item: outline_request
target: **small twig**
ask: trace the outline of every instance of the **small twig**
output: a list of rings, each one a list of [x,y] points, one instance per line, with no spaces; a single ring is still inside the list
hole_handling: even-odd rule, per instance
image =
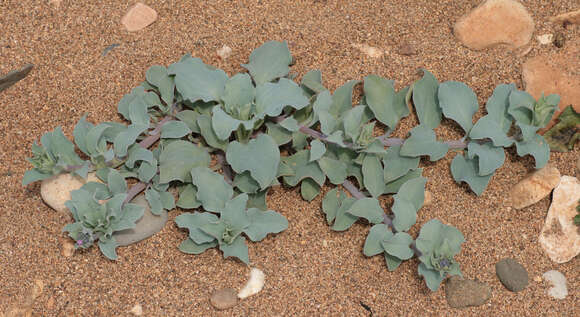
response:
[[[220,164],[222,168],[226,182],[231,185],[233,184],[233,172],[227,162],[224,155],[223,151],[219,151],[218,150],[217,155],[218,164]]]
[[[166,116],[160,121],[154,130],[152,130],[146,138],[139,142],[139,146],[146,149],[150,147],[157,142],[160,138],[161,130],[162,126],[171,120],[171,116]]]
[[[358,199],[366,198],[367,196],[358,190],[354,184],[348,180],[345,180],[342,185],[352,196]]]

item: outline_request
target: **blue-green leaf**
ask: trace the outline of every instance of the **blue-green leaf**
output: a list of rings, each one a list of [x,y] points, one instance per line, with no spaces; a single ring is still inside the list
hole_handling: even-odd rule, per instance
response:
[[[305,178],[301,183],[301,195],[303,199],[310,202],[311,201],[320,193],[321,187],[321,186],[317,184],[314,180],[310,178]]]
[[[194,242],[191,238],[188,238],[182,242],[178,247],[181,252],[188,254],[192,254],[197,255],[202,253],[208,249],[211,248],[218,246],[218,242],[214,239],[213,241],[201,244],[198,244]]]
[[[366,239],[363,249],[363,253],[368,257],[374,256],[384,252],[384,249],[381,242],[393,236],[392,232],[384,223],[379,223],[372,226]]]
[[[284,182],[290,186],[295,186],[301,181],[306,178],[312,178],[318,185],[323,186],[326,178],[324,174],[316,162],[309,162],[310,150],[302,150],[289,157],[282,157],[281,162],[286,165],[289,169],[293,171],[293,175],[283,177]]]
[[[224,243],[220,243],[219,248],[223,253],[224,258],[231,257],[235,257],[237,258],[246,264],[249,264],[248,248],[245,242],[245,238],[242,236],[237,236],[234,241],[230,244]]]
[[[180,215],[175,218],[175,222],[179,228],[187,228],[189,231],[189,236],[195,243],[199,244],[210,243],[216,239],[202,230],[200,228],[208,224],[218,222],[218,217],[213,214],[206,212],[203,213],[184,213]]]
[[[415,107],[420,124],[428,128],[433,129],[439,125],[441,120],[442,114],[439,104],[438,93],[438,87],[439,85],[437,79],[428,71],[423,69],[424,76],[418,81],[413,84],[413,103]]]
[[[150,163],[154,163],[154,157],[152,152],[144,148],[137,144],[132,144],[128,151],[127,161],[126,159],[125,164],[128,168],[134,168],[136,162],[140,161],[144,161]]]
[[[261,188],[264,189],[272,183],[277,174],[280,157],[279,148],[274,139],[266,134],[260,134],[256,139],[250,140],[247,144],[243,144],[236,141],[232,142],[228,147],[226,153],[226,159],[234,171],[238,173],[249,171],[252,177],[259,183]]]
[[[192,209],[201,206],[201,202],[197,201],[197,189],[191,184],[186,184],[180,188],[178,201],[177,201],[176,205],[181,208],[186,209]]]
[[[123,131],[118,134],[115,138],[114,143],[113,141],[114,147],[115,155],[120,158],[125,156],[130,145],[136,142],[139,135],[148,129],[148,125],[140,124],[131,124]]]
[[[516,142],[517,153],[519,156],[532,155],[535,160],[535,168],[538,169],[544,167],[547,163],[549,159],[550,155],[550,149],[549,145],[541,135],[536,134],[534,139],[529,141],[522,141]]]
[[[530,94],[524,91],[515,90],[510,93],[509,99],[509,105],[508,112],[517,122],[529,125],[532,125],[533,122],[534,108],[536,101]]]
[[[352,93],[354,86],[361,82],[357,80],[350,80],[342,86],[337,89],[332,96],[332,103],[328,110],[333,117],[338,118],[344,113],[352,108]],[[328,134],[324,130],[323,133]]]
[[[208,145],[216,149],[220,149],[224,151],[228,148],[228,140],[220,140],[212,127],[212,117],[205,115],[200,115],[197,119],[197,125],[199,126],[201,134]]]
[[[312,70],[308,72],[302,77],[301,83],[301,87],[302,86],[308,89],[314,93],[312,94],[318,94],[326,90],[327,90],[322,84],[322,75],[320,70]]]
[[[406,182],[411,179],[417,178],[422,176],[422,173],[423,169],[421,168],[417,168],[411,170],[404,175],[386,184],[385,189],[385,194],[397,193],[402,185]]]
[[[278,233],[287,229],[288,227],[288,222],[286,218],[277,212],[269,210],[267,211],[262,211],[256,208],[251,208],[246,211],[250,220],[250,224],[243,232],[254,242],[263,240],[269,233]]]
[[[125,179],[119,173],[116,169],[110,169],[107,179],[107,184],[112,195],[123,193],[127,193],[127,185]]]
[[[398,122],[401,118],[409,114],[408,108],[405,103],[397,102],[396,94],[393,86],[394,81],[382,78],[376,75],[370,75],[364,78],[364,89],[366,102],[378,120],[393,130],[395,129]]]
[[[473,90],[463,83],[454,81],[447,81],[439,85],[438,92],[439,104],[445,116],[457,122],[465,132],[468,135],[473,125],[472,118],[479,108],[477,97],[473,91]]]
[[[213,116],[211,120],[212,127],[215,134],[219,140],[228,140],[232,132],[237,130],[240,125],[243,125],[246,130],[252,130],[255,120],[242,121],[234,118],[222,110],[220,105],[214,107],[213,112]]]
[[[400,150],[400,155],[411,157],[416,157],[424,155],[429,155],[431,161],[436,161],[444,157],[450,147],[447,144],[437,141],[436,136],[433,130],[421,124],[410,131],[411,136],[405,141]]]
[[[413,257],[414,253],[410,246],[413,240],[411,236],[405,232],[398,232],[393,236],[388,238],[381,241],[381,244],[386,253],[387,253],[402,260],[407,260]]]
[[[161,128],[161,138],[181,138],[191,133],[192,132],[189,128],[184,122],[172,120],[173,121],[166,122]]]
[[[199,127],[197,123],[197,119],[200,114],[200,113],[190,110],[184,110],[179,112],[175,115],[177,119],[178,119],[185,123],[189,129],[193,132],[198,134],[201,132]]]
[[[309,160],[310,162],[319,160],[324,154],[326,152],[326,148],[324,144],[324,143],[317,139],[315,139],[311,141],[310,146],[311,144],[310,153],[310,158]]]
[[[289,50],[286,42],[269,41],[253,51],[250,56],[248,64],[242,64],[242,67],[246,68],[250,73],[257,85],[263,84],[284,76],[288,74],[290,65],[292,61],[292,57]]]
[[[476,157],[478,158],[478,175],[481,176],[492,174],[494,171],[502,166],[505,160],[505,153],[502,147],[494,147],[492,143],[488,142],[481,144],[472,141],[468,143],[468,158],[473,159]]]
[[[147,162],[143,161],[139,167],[138,172],[138,177],[141,182],[147,183],[151,181],[151,180],[157,173],[158,168],[157,164],[157,160],[153,159],[152,163]]]
[[[159,163],[160,183],[168,183],[174,180],[178,180],[182,182],[191,182],[191,177],[190,172],[194,167],[209,166],[210,161],[210,157],[206,150],[189,142],[181,140],[172,142],[162,150],[159,159]]]
[[[94,125],[86,121],[87,114],[84,114],[75,126],[73,131],[74,141],[78,148],[84,153],[90,156],[89,152],[86,145],[86,138],[88,133],[94,126]]]
[[[215,69],[211,69],[198,58],[193,58],[189,57],[183,59],[179,62],[169,66],[168,71],[169,75],[175,75],[175,84],[177,89],[184,99],[194,102],[201,100],[204,102],[215,101],[219,101],[224,92],[226,82],[229,78],[223,70]]]
[[[439,287],[445,276],[440,274],[438,271],[427,268],[424,263],[419,263],[418,270],[419,275],[424,277],[426,283],[428,287],[431,291],[436,291]]]
[[[331,229],[335,231],[342,231],[346,230],[352,226],[358,219],[358,217],[346,212],[355,203],[356,199],[351,197],[343,199],[340,206],[336,212],[334,223]]]
[[[401,146],[390,146],[386,151],[386,153],[383,157],[384,170],[383,177],[385,183],[393,181],[399,178],[408,173],[409,171],[418,167],[420,159],[419,157],[409,157],[401,156],[400,153]]]
[[[163,211],[163,206],[159,192],[154,189],[151,188],[145,191],[145,197],[149,204],[151,212],[155,215],[160,215]]]
[[[367,219],[371,223],[376,224],[383,221],[383,216],[384,212],[380,205],[378,200],[375,198],[366,197],[355,201],[346,212],[354,216],[363,218]]]
[[[153,65],[147,70],[146,75],[146,79],[148,83],[158,88],[162,98],[166,105],[170,106],[173,104],[174,96],[175,85],[174,80],[168,73],[166,67],[159,65]]]
[[[507,85],[503,84],[495,88],[493,93],[486,104],[487,115],[478,120],[469,133],[469,137],[473,139],[480,139],[491,138],[495,146],[501,146],[506,147],[510,146],[513,142],[507,135],[512,123],[512,117],[508,114],[509,98],[512,91],[516,89],[514,84]]]
[[[237,188],[244,193],[256,193],[260,190],[260,186],[258,182],[252,178],[249,171],[244,171],[243,173],[239,173],[235,175],[234,180],[232,185]]]
[[[233,188],[224,179],[223,175],[212,171],[207,167],[204,166],[200,167],[195,167],[191,169],[192,182],[197,188],[197,198],[202,204],[204,209],[208,211],[220,213],[226,205],[226,202],[233,197]]]
[[[423,204],[424,200],[424,190],[426,182],[426,179],[422,177],[418,177],[409,180],[403,184],[396,195],[394,195],[394,203],[392,210],[395,216],[393,220],[393,225],[397,231],[401,232],[409,230],[416,222],[417,212]]]
[[[383,167],[379,158],[375,155],[366,155],[363,161],[362,168],[363,179],[364,185],[368,190],[373,197],[378,197],[385,192],[385,183],[383,175]]]
[[[481,176],[479,175],[478,160],[466,158],[462,155],[458,153],[452,161],[450,168],[454,179],[457,183],[462,182],[466,182],[475,193],[479,196],[485,189],[491,178],[492,174]]]
[[[280,115],[285,106],[289,106],[298,110],[303,108],[309,105],[309,100],[304,94],[302,89],[297,84],[290,80],[283,78],[276,83],[267,83],[257,86],[256,91],[256,111],[259,118],[263,118],[266,115],[271,117]]]
[[[343,122],[345,134],[350,137],[353,142],[357,140],[361,130],[361,126],[365,123],[363,120],[363,114],[367,108],[367,107],[363,105],[359,105],[353,108],[352,108],[346,112],[343,116]]]
[[[98,243],[99,248],[102,253],[109,259],[112,260],[116,260],[117,258],[116,248],[118,245],[114,238],[111,238],[107,239],[100,239]]]
[[[220,219],[228,226],[239,230],[243,230],[250,226],[250,219],[246,211],[246,205],[248,201],[248,194],[243,193],[225,202],[225,206],[221,212]]]
[[[225,105],[225,109],[232,109],[241,107],[254,101],[255,93],[255,89],[252,83],[250,76],[247,74],[243,74],[239,73],[232,77],[226,82],[225,87],[224,93],[222,99]]]
[[[328,225],[331,225],[335,219],[338,211],[342,203],[346,198],[345,193],[338,188],[335,188],[327,192],[322,202],[322,209],[325,214]]]

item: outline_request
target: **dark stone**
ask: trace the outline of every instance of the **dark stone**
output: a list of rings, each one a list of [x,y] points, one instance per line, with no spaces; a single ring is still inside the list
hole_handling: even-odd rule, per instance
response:
[[[464,279],[458,276],[452,276],[447,280],[445,289],[446,297],[449,306],[453,308],[462,308],[472,306],[478,306],[482,305],[488,301],[491,295],[491,289],[487,284],[477,281]]]
[[[9,73],[4,76],[0,77],[0,92],[8,88],[17,82],[21,80],[26,77],[31,70],[32,70],[33,66],[32,64],[28,64],[21,68],[23,69],[10,71]]]
[[[226,288],[215,291],[210,298],[210,302],[212,306],[219,310],[223,310],[228,309],[237,305],[238,301],[237,293],[235,289],[231,288]]]
[[[504,286],[509,290],[513,292],[518,292],[526,288],[528,284],[528,274],[525,268],[519,263],[515,259],[507,258],[500,261],[496,264],[496,273],[499,279]]]

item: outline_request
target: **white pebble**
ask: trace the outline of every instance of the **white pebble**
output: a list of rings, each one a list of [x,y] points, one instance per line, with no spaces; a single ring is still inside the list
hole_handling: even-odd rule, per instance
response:
[[[231,54],[232,53],[232,49],[229,46],[225,45],[223,47],[217,50],[217,53],[219,57],[223,60],[227,59]]]
[[[256,268],[252,268],[250,272],[250,277],[247,283],[244,287],[238,294],[238,298],[244,299],[252,295],[256,294],[262,290],[264,283],[265,276],[263,272]]]
[[[564,299],[568,294],[566,283],[566,279],[564,275],[558,271],[554,270],[550,270],[543,274],[543,278],[547,280],[551,283],[553,287],[549,289],[548,294],[554,298],[559,299]]]

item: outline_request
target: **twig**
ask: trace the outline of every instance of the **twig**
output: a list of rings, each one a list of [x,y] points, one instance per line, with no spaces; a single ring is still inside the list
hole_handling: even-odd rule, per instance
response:
[[[129,202],[134,198],[140,193],[147,188],[147,183],[139,182],[130,187],[127,193],[127,195],[123,203],[124,204]]]
[[[161,129],[164,124],[171,120],[171,116],[166,116],[160,121],[154,130],[152,130],[146,138],[139,142],[139,146],[143,148],[148,148],[152,146],[154,144],[160,139]]]
[[[352,196],[358,199],[366,198],[367,196],[358,190],[349,180],[345,180],[342,185],[346,190],[350,192]]]

